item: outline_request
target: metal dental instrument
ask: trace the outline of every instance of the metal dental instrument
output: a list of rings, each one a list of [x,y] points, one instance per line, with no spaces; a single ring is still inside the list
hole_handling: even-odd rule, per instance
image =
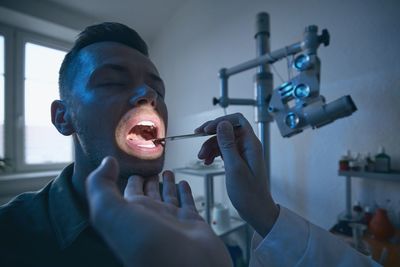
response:
[[[214,134],[200,133],[194,133],[192,134],[187,134],[183,135],[171,136],[163,138],[152,139],[151,141],[155,144],[165,144],[166,141],[170,141],[184,139],[192,138],[197,137],[213,135]]]
[[[160,145],[165,145],[166,141],[170,141],[177,140],[192,138],[199,137],[216,135],[216,132],[208,133],[207,133],[201,132],[203,133],[198,133],[179,135],[166,137],[162,138],[152,139],[151,140],[155,145],[162,144]],[[240,123],[236,123],[232,125],[234,126],[232,127],[236,128],[240,127]]]

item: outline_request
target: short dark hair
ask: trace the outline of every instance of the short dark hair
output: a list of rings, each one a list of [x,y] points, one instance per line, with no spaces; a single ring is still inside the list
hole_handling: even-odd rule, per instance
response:
[[[145,42],[136,31],[123,24],[114,22],[104,22],[104,23],[93,25],[88,27],[80,33],[71,50],[66,55],[61,65],[59,72],[59,88],[60,98],[64,99],[68,97],[70,84],[72,80],[75,67],[75,60],[78,53],[81,49],[92,44],[100,42],[108,41],[121,43],[135,49],[144,55],[148,57],[148,48]]]

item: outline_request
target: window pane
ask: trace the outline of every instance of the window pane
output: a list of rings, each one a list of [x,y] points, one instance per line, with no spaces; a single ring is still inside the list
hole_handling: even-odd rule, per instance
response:
[[[5,110],[4,93],[4,69],[5,61],[4,50],[5,52],[4,45],[4,37],[0,35],[0,158],[4,158],[4,114]]]
[[[24,86],[25,90],[25,162],[28,164],[48,164],[72,161],[72,139],[59,134],[51,122],[50,106],[52,101],[59,98],[58,91],[58,71],[66,52],[30,43],[26,43],[25,48],[25,82]]]

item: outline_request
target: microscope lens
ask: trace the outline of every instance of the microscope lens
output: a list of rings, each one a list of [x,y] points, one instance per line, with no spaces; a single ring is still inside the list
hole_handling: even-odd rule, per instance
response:
[[[299,117],[294,113],[292,112],[290,113],[286,116],[285,121],[286,125],[292,129],[296,128],[299,123]]]
[[[309,56],[305,55],[299,55],[295,60],[294,62],[294,66],[297,70],[301,71],[307,69],[309,66],[310,59]]]
[[[310,94],[310,87],[307,85],[303,84],[299,84],[298,87],[297,85],[294,91],[294,94],[296,98],[305,98],[309,96]]]

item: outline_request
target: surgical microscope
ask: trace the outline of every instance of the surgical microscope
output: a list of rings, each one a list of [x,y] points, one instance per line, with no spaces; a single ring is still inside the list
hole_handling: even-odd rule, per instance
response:
[[[268,13],[262,12],[257,15],[255,37],[258,57],[230,68],[222,68],[219,72],[221,96],[212,100],[214,105],[218,104],[223,108],[233,105],[247,105],[255,107],[255,121],[258,125],[259,137],[263,146],[264,158],[267,168],[268,180],[270,176],[269,156],[270,152],[270,132],[269,125],[274,119],[283,137],[290,137],[299,133],[309,127],[313,129],[321,127],[343,117],[349,116],[357,110],[351,96],[347,95],[328,103],[320,93],[320,60],[317,55],[317,50],[321,44],[328,47],[330,40],[329,32],[325,29],[318,36],[318,27],[314,25],[306,27],[301,41],[271,52],[269,39],[270,35],[270,21]],[[257,71],[254,78],[255,88],[255,99],[245,99],[229,98],[228,93],[228,80],[231,76],[256,67]],[[289,57],[294,57],[292,67],[298,74],[273,90],[273,77],[269,66],[280,60]]]

